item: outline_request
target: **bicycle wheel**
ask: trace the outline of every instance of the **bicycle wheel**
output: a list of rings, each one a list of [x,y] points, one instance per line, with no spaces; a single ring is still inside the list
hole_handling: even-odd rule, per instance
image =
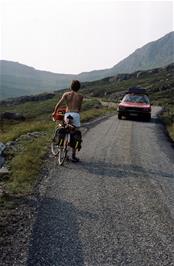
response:
[[[67,154],[67,147],[66,146],[64,147],[59,147],[58,160],[59,165],[63,165],[64,162],[66,158]]]
[[[55,131],[51,144],[51,150],[52,154],[56,156],[56,154],[57,156],[59,152],[58,139],[58,127]]]
[[[59,146],[53,141],[51,144],[51,150],[52,154],[56,156],[57,154],[58,156],[59,150]]]

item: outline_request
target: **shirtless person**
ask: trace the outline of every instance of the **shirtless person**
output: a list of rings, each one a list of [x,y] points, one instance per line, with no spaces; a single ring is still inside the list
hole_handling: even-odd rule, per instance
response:
[[[55,113],[56,113],[59,107],[65,102],[66,104],[66,112],[64,118],[65,122],[66,122],[68,118],[67,118],[70,114],[73,118],[73,125],[77,128],[81,127],[80,126],[80,115],[81,107],[83,99],[83,96],[78,93],[78,91],[80,88],[80,82],[77,80],[73,80],[71,84],[71,91],[69,92],[65,92],[62,97],[59,101],[55,107],[54,111],[52,115],[53,117]],[[80,160],[76,157],[76,149],[74,148],[72,148],[72,159],[75,163],[76,162]]]

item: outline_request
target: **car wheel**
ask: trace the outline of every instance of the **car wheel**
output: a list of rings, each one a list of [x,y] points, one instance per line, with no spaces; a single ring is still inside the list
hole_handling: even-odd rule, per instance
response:
[[[148,115],[146,118],[147,121],[150,121],[151,119],[151,115]]]

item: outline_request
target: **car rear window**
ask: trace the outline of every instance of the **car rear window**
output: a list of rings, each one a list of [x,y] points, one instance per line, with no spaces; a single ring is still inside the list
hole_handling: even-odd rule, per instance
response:
[[[123,98],[123,102],[131,102],[140,103],[144,103],[149,104],[149,100],[147,96],[145,95],[136,95],[128,94]]]

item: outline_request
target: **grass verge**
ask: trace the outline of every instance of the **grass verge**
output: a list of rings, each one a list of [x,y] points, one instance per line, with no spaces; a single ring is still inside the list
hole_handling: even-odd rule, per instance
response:
[[[163,122],[166,128],[171,139],[174,141],[174,107],[172,106],[171,106],[166,109],[164,109],[164,111],[161,115],[162,122]]]
[[[40,172],[40,170],[42,166],[43,160],[48,151],[48,148],[49,140],[48,136],[42,136],[38,138],[33,140],[23,142],[23,149],[16,154],[15,155],[10,161],[9,163],[9,167],[11,172],[11,174],[10,178],[7,183],[8,190],[12,193],[20,193],[24,194],[29,193],[31,192],[32,188],[35,183]]]
[[[116,110],[112,108],[108,108],[94,109],[93,107],[93,109],[86,111],[82,112],[81,117],[81,122],[84,123],[82,122],[87,122],[93,119],[107,114],[115,111]]]
[[[28,132],[41,131],[47,131],[52,125],[52,124],[51,120],[46,122],[43,119],[39,121],[33,120],[29,120],[25,122],[19,123],[9,123],[4,125],[3,133],[2,131],[1,134],[0,141],[5,143],[9,141],[13,141],[17,139],[19,137],[24,134],[27,134]]]

